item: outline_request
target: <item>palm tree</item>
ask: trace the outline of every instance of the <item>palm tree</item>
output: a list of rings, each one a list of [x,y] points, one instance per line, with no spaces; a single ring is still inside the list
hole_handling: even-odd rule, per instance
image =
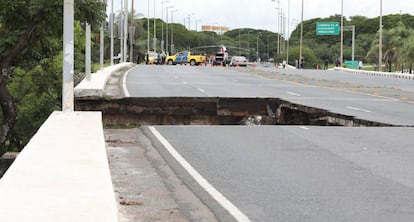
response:
[[[383,58],[386,63],[390,73],[392,70],[392,65],[393,63],[397,66],[399,55],[403,49],[404,43],[410,35],[409,31],[401,22],[396,26],[389,30],[384,30],[382,38],[383,40],[383,46],[382,44],[384,58]],[[378,58],[379,43],[378,32],[375,39],[371,44],[371,48],[366,57],[369,58],[375,57]]]
[[[410,75],[412,72],[414,60],[414,30],[409,30],[410,34],[411,33],[409,38],[405,41],[404,40],[404,45],[400,52],[402,62],[408,64],[410,70],[409,71]]]

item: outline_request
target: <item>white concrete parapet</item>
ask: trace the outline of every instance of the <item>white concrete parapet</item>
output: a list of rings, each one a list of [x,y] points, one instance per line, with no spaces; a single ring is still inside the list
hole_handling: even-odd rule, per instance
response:
[[[74,92],[76,97],[89,96],[97,96],[102,97],[104,92],[105,86],[108,80],[113,73],[117,71],[132,65],[134,63],[121,63],[111,66],[107,67],[95,73],[91,74],[91,80],[89,81],[86,79],[82,80],[82,82],[78,84],[75,88]]]
[[[400,78],[405,79],[414,80],[414,74],[397,73],[387,72],[368,71],[364,70],[351,69],[339,67],[335,67],[334,70],[344,72],[355,74],[361,74],[374,76],[378,76],[394,78]]]
[[[0,221],[9,222],[57,221],[62,222],[89,222],[93,221],[106,222],[118,222],[118,212],[107,159],[103,130],[101,112],[54,112],[41,127],[12,165],[0,181]]]

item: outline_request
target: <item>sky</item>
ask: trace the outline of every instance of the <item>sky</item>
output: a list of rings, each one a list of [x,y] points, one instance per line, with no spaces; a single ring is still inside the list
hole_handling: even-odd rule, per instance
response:
[[[262,29],[277,32],[278,28],[278,12],[282,11],[285,16],[287,21],[288,13],[290,23],[289,28],[291,32],[301,20],[302,6],[302,0],[133,0],[135,11],[142,14],[143,17],[147,17],[149,8],[149,17],[163,18],[164,22],[166,19],[166,6],[174,6],[168,11],[177,10],[174,14],[174,22],[184,24],[188,29],[188,18],[190,14],[190,26],[191,30],[196,30],[196,20],[197,22],[197,30],[201,30],[201,25],[212,25],[229,27],[230,29],[245,28]],[[383,7],[383,15],[392,14],[409,14],[414,15],[414,0],[343,0],[343,13],[345,17],[349,18],[350,16],[361,15],[371,18],[376,17],[380,15],[380,1],[382,1]],[[337,14],[341,14],[341,0],[303,0],[303,14],[304,20],[315,18],[323,18]],[[121,1],[127,0],[108,0],[108,3],[114,2],[114,12],[120,11],[121,6]],[[130,9],[132,0],[128,0],[128,6]],[[171,13],[169,13],[169,20],[171,20]],[[111,10],[110,4],[107,11]]]

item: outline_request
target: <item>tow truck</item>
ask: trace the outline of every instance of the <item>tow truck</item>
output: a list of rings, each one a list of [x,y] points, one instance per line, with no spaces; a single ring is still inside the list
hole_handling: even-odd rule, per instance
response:
[[[218,52],[216,52],[213,63],[213,65],[218,66],[218,65],[223,66],[227,66],[225,65],[229,64],[229,56],[226,48],[223,44],[220,48]]]
[[[182,64],[186,64],[188,63],[193,66],[201,63],[205,63],[206,59],[206,56],[202,55],[193,55],[191,52],[187,51],[183,51],[174,55],[168,56],[165,61],[166,61],[166,64],[171,65]]]

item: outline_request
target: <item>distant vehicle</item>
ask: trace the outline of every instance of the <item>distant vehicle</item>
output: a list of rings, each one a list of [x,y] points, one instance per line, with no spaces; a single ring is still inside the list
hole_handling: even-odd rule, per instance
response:
[[[224,66],[228,64],[229,64],[229,56],[227,50],[225,46],[221,46],[219,51],[217,52],[216,53],[214,58],[213,65],[219,66],[218,65]]]
[[[159,64],[159,58],[158,53],[151,51],[149,52],[148,53],[148,64]],[[146,59],[145,61],[147,61]]]
[[[230,66],[247,66],[248,62],[246,57],[244,56],[233,56],[230,61]]]
[[[201,63],[205,63],[206,59],[206,56],[202,55],[193,55],[191,52],[187,51],[183,51],[174,55],[168,56],[165,61],[168,65],[185,64],[189,63],[191,65],[197,65]]]

